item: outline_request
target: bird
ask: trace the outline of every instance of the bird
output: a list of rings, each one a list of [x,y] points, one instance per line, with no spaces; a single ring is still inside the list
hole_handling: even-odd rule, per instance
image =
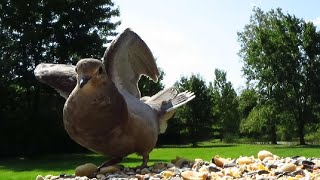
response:
[[[145,75],[155,82],[157,82],[160,74],[153,55],[147,44],[143,41],[139,35],[128,27],[113,40],[101,59],[85,58],[78,61],[75,65],[44,63],[37,65],[34,71],[35,77],[41,82],[47,84],[55,89],[66,99],[63,110],[63,121],[64,127],[70,138],[82,146],[92,151],[109,157],[109,160],[101,164],[98,169],[119,163],[125,157],[133,153],[135,153],[142,156],[142,163],[138,168],[146,167],[149,160],[149,154],[155,147],[159,134],[165,133],[168,121],[174,114],[177,108],[187,103],[195,97],[194,93],[189,91],[178,93],[177,88],[173,86],[165,89],[150,97],[148,96],[142,97],[138,86],[138,82],[141,76]]]

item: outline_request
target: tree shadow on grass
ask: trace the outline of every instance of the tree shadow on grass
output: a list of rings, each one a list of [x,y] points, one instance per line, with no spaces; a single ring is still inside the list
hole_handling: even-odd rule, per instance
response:
[[[223,144],[207,145],[198,145],[194,146],[187,144],[189,145],[159,145],[158,148],[213,148],[234,147],[239,145],[236,144]]]
[[[37,170],[40,171],[57,171],[62,173],[66,171],[75,169],[78,166],[87,163],[92,163],[98,165],[102,164],[105,161],[109,159],[101,155],[89,154],[62,154],[60,155],[52,155],[42,156],[30,158],[9,158],[0,160],[0,169],[8,170],[16,172],[29,171]],[[121,163],[132,163],[140,165],[142,162],[142,157],[125,157]],[[150,163],[158,162],[161,161],[165,161],[162,159],[150,159]]]
[[[281,149],[296,148],[304,148],[308,149],[306,148],[313,149],[320,148],[320,145],[314,145],[308,144],[310,145],[282,145],[276,146],[275,144],[274,148],[277,149]]]

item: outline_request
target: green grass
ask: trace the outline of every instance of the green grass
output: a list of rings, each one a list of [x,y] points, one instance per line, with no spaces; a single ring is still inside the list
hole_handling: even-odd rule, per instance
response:
[[[281,157],[289,157],[299,155],[309,157],[320,157],[320,146],[296,146],[274,145],[235,144],[230,144],[205,142],[203,143],[199,143],[199,147],[193,148],[190,146],[166,146],[154,149],[150,155],[150,160],[149,165],[151,165],[155,162],[169,162],[177,156],[181,156],[189,159],[200,158],[206,160],[210,160],[214,155],[218,155],[224,157],[236,158],[240,156],[250,156],[254,155],[256,157],[258,152],[261,150],[268,150]],[[41,156],[34,158],[9,158],[4,160],[0,160],[0,179],[19,179],[23,180],[28,179],[34,179],[38,174],[45,175],[49,174],[58,175],[62,173],[69,174],[73,174],[76,166],[90,162],[98,165],[107,160],[102,156],[94,154],[61,154],[59,155],[51,155]],[[133,154],[124,159],[122,164],[127,167],[134,167],[141,164],[141,157]]]

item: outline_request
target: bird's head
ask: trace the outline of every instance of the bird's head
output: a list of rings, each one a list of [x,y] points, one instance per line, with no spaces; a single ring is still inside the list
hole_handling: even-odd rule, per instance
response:
[[[87,58],[89,59],[81,59],[81,60],[77,62],[76,66],[77,80],[77,84],[81,90],[83,87],[96,86],[104,82],[106,82],[107,79],[106,78],[107,76],[104,64],[99,60],[95,59],[91,59]]]

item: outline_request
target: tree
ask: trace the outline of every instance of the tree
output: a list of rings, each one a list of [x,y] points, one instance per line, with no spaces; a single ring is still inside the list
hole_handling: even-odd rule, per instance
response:
[[[285,112],[289,112],[293,113],[295,126],[300,140],[300,144],[305,144],[304,136],[305,132],[304,126],[310,122],[316,121],[315,111],[319,96],[315,92],[319,87],[320,47],[319,49],[320,36],[312,22],[307,22],[289,14],[283,14],[281,9],[272,10],[265,12],[258,8],[253,8],[253,14],[250,18],[250,23],[245,26],[243,32],[238,32],[238,37],[241,47],[239,54],[244,63],[243,71],[248,81],[255,83],[257,90],[267,105],[273,104],[276,105],[277,109]]]
[[[269,139],[270,140],[272,144],[277,144],[277,138],[276,129],[278,121],[277,122],[278,119],[276,107],[272,104],[261,104],[263,105],[258,105],[253,108],[250,112],[246,118],[242,119],[240,127],[242,133],[247,133],[257,135],[260,137]],[[261,138],[257,138],[258,140]]]
[[[198,141],[203,139],[207,139],[211,137],[213,119],[211,111],[212,110],[213,100],[208,88],[206,85],[204,80],[198,75],[192,75],[188,78],[186,77],[182,77],[179,82],[175,83],[178,88],[179,92],[190,91],[194,92],[196,97],[191,101],[186,104],[186,105],[179,108],[178,109],[175,116],[171,121],[180,122],[178,126],[179,132],[177,133],[181,135],[181,134],[189,140],[190,140],[193,145],[196,146]],[[172,126],[169,121],[168,131],[170,133]],[[178,125],[174,123],[173,123],[173,124]]]
[[[161,81],[163,80],[164,73],[160,68],[160,75],[157,83],[155,83],[151,80],[145,76],[142,76],[138,83],[140,91],[141,91],[141,97],[146,96],[152,96],[159,92],[160,91],[164,88],[164,86]]]
[[[242,91],[239,97],[239,111],[241,119],[244,119],[248,117],[250,113],[253,109],[253,108],[257,106],[258,102],[258,95],[256,91],[252,88],[247,88]]]
[[[238,108],[239,104],[236,92],[235,92],[230,81],[227,81],[226,76],[227,75],[225,71],[217,69],[215,69],[215,77],[213,89],[214,101],[215,101],[213,109],[215,117],[217,117],[218,121],[217,121],[221,129],[220,133],[221,139],[225,138],[231,135],[235,135],[238,134],[239,127],[240,121],[239,112]]]
[[[1,120],[1,125],[0,138],[2,142],[0,146],[0,154],[33,154],[37,152],[60,150],[51,148],[50,144],[53,144],[70,147],[71,142],[63,130],[62,120],[62,109],[64,101],[50,88],[37,82],[33,74],[33,70],[37,64],[42,62],[61,63],[74,63],[81,58],[90,57],[101,57],[104,51],[103,45],[110,41],[109,37],[116,35],[114,30],[121,22],[112,22],[111,18],[119,16],[119,11],[110,0],[92,1],[83,1],[61,0],[57,1],[43,0],[24,1],[8,0],[3,0],[0,4],[0,32],[0,91],[1,101],[0,106]]]

